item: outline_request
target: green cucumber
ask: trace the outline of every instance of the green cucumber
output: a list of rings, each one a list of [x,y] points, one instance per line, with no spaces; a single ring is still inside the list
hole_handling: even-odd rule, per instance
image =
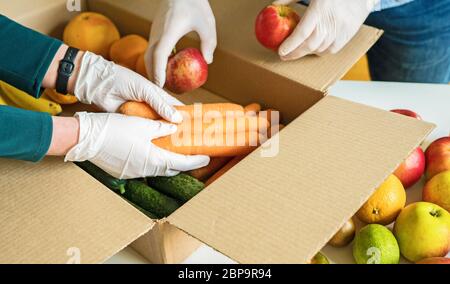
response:
[[[205,188],[205,184],[192,177],[186,174],[180,174],[173,177],[156,177],[147,179],[149,185],[157,190],[174,198],[184,203],[190,200]]]
[[[126,180],[118,179],[113,177],[92,163],[87,161],[85,162],[76,162],[75,164],[92,176],[97,180],[112,190],[121,194],[124,194],[126,189]]]
[[[131,205],[141,212],[142,213],[151,219],[155,220],[158,219],[158,215],[157,217],[156,214],[155,214],[146,210],[141,207],[130,201],[125,198],[122,198],[125,200]]]
[[[146,184],[136,180],[128,180],[126,190],[125,197],[130,201],[145,210],[154,213],[158,218],[162,218],[166,217],[170,215],[180,207],[180,204],[176,200],[161,193],[146,185]]]

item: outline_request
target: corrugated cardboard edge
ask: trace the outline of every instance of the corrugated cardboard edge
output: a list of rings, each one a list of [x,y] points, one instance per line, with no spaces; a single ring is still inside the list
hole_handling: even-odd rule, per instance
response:
[[[11,263],[65,263],[72,258],[68,250],[74,253],[73,258],[79,253],[79,262],[84,263],[98,263],[107,259],[122,249],[135,239],[147,232],[153,227],[154,222],[145,216],[99,182],[73,164],[63,162],[62,158],[47,158],[38,164],[0,159],[0,168],[3,176],[9,177],[0,179],[0,184],[2,188],[14,190],[0,191],[0,221],[2,228],[0,232],[2,240],[1,246],[0,262]]]
[[[389,162],[389,170],[383,166],[377,166],[373,163],[366,166],[370,169],[367,171],[371,174],[383,175],[375,180],[374,179],[367,181],[363,179],[370,174],[363,174],[360,176],[363,181],[356,181],[354,185],[360,188],[366,184],[371,184],[367,195],[365,191],[355,196],[350,204],[358,204],[353,208],[353,212],[349,211],[339,222],[333,221],[334,225],[329,224],[329,221],[326,229],[327,233],[321,236],[317,236],[317,231],[314,237],[320,237],[320,240],[314,239],[315,245],[306,249],[310,252],[301,257],[303,259],[297,259],[297,256],[276,255],[264,256],[264,252],[262,253],[258,250],[269,250],[273,252],[272,246],[273,242],[266,242],[259,237],[258,242],[255,238],[251,243],[257,242],[260,249],[256,249],[253,245],[251,253],[246,248],[242,247],[251,244],[246,240],[251,238],[252,235],[263,232],[271,233],[277,230],[275,227],[279,228],[279,223],[277,226],[271,223],[267,224],[268,217],[263,213],[273,210],[276,212],[281,212],[284,210],[277,210],[281,208],[267,205],[270,209],[261,212],[252,210],[259,216],[265,216],[264,221],[260,218],[257,219],[244,217],[238,214],[243,212],[240,208],[247,208],[246,210],[250,209],[249,204],[252,204],[252,207],[256,207],[255,203],[257,199],[254,191],[245,189],[247,185],[253,184],[254,180],[250,178],[247,180],[243,180],[242,177],[247,176],[252,176],[256,169],[260,169],[262,166],[258,168],[255,165],[258,154],[257,152],[254,153],[230,171],[223,177],[204,191],[203,193],[192,199],[190,203],[184,206],[168,218],[169,222],[187,233],[219,251],[230,258],[242,263],[269,263],[281,261],[285,258],[287,263],[297,263],[296,261],[303,263],[308,262],[316,253],[322,249],[335,233],[367,200],[376,189],[398,166],[410,152],[408,149],[408,152],[403,154],[402,158],[394,164],[392,156],[386,156],[387,160],[384,158],[380,159],[386,161],[380,164]],[[420,122],[407,118],[403,118],[397,117],[398,120],[394,120],[394,115],[386,112],[384,116],[384,124],[387,121],[396,121],[395,126],[388,133],[393,133],[402,127],[401,125],[405,124],[410,126],[415,125],[416,129],[415,133],[420,133],[419,137],[411,139],[413,134],[409,135],[407,140],[401,142],[400,133],[388,141],[397,140],[400,146],[396,147],[395,151],[401,148],[405,149],[407,147],[412,149],[418,146],[431,131],[433,129],[434,125],[428,123]],[[321,104],[327,100],[329,105],[332,99],[335,103],[339,102],[347,104],[344,100],[331,96],[326,98],[315,106],[313,110],[317,110],[317,107],[321,107]],[[261,195],[260,191],[261,191],[268,180],[273,177],[264,172],[264,184],[258,183],[258,194]],[[241,202],[242,194],[237,194],[237,190],[241,191],[245,190],[245,194],[251,193],[250,201]],[[288,242],[287,240],[279,239],[276,246],[280,251],[286,242],[292,250],[292,242]],[[246,227],[246,231],[242,231],[244,226],[253,227],[249,224],[257,224],[254,226],[258,226],[258,232],[252,232],[252,229]],[[293,127],[296,123],[295,121],[293,124],[287,126],[285,130],[279,135],[284,136],[285,132],[286,131],[292,134],[292,129],[290,132],[289,128]],[[240,233],[242,236],[234,234],[231,236],[223,236],[229,233],[228,232],[233,230]],[[383,133],[384,129],[380,129],[374,122],[372,116],[372,126],[378,127],[377,134]],[[233,196],[233,201],[228,200],[224,192],[227,189],[229,195]],[[396,154],[395,159],[400,155],[390,149],[385,153]],[[345,186],[345,189],[349,189],[348,180],[343,183],[337,183]],[[233,243],[230,248],[229,243],[222,245],[221,240],[225,240]],[[333,202],[342,202],[342,197],[333,199]],[[221,200],[220,202],[227,205],[222,206],[217,204],[214,200]],[[239,229],[233,229],[235,222],[239,222]],[[372,109],[372,113],[377,109],[371,108],[366,106],[365,111]],[[267,228],[262,229],[264,226],[258,222],[265,222]],[[362,128],[357,133],[367,133]],[[331,188],[335,188],[336,183],[329,185]],[[304,115],[309,116],[312,110],[310,110]],[[358,156],[353,156],[349,159],[358,159]],[[238,187],[235,181],[242,181]],[[270,201],[266,199],[267,204],[274,205]],[[351,103],[356,108],[360,104]],[[251,162],[255,170],[253,170],[249,166]],[[188,220],[196,219],[195,224]],[[264,191],[264,193],[270,192],[270,188]],[[284,224],[283,233],[287,231]],[[291,224],[293,220],[291,220],[285,224]],[[286,247],[282,251],[287,254]],[[322,183],[314,182],[315,186]],[[382,110],[379,110],[378,114],[382,114]],[[225,214],[217,213],[214,211],[219,211]],[[306,237],[309,233],[303,232],[307,235],[301,235]],[[367,137],[362,137],[359,139],[367,139]],[[276,167],[280,166],[278,162],[275,166]],[[242,220],[248,219],[249,223]],[[361,115],[362,111],[358,111],[359,115]],[[323,196],[324,192],[323,190],[320,196]],[[298,235],[296,241],[299,243]],[[302,124],[297,123],[297,127]],[[348,198],[348,193],[344,196]],[[342,207],[347,209],[347,205]],[[259,254],[259,258],[254,256]],[[231,254],[229,249],[234,252]],[[300,224],[306,224],[304,221]],[[211,207],[212,211],[207,208]],[[372,127],[369,131],[373,131]],[[331,203],[330,199],[327,203]],[[320,231],[324,231],[323,227]],[[380,153],[380,150],[375,153]],[[317,166],[318,162],[314,164]],[[272,261],[275,259],[279,261]],[[285,186],[289,187],[286,183]],[[331,169],[328,166],[327,169]],[[266,185],[270,187],[270,184]],[[287,193],[284,190],[283,193]],[[294,197],[291,194],[290,197]],[[278,220],[280,218],[274,218]],[[326,217],[329,219],[330,216]],[[201,235],[200,237],[197,232]],[[259,208],[263,206],[258,206]],[[292,212],[290,212],[290,217]]]

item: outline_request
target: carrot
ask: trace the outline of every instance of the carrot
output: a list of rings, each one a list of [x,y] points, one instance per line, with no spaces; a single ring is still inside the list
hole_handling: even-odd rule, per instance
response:
[[[257,132],[245,132],[243,133],[235,133],[232,137],[232,145],[227,145],[225,139],[225,138],[219,140],[214,137],[207,138],[203,138],[202,135],[193,135],[185,141],[181,138],[179,145],[174,143],[173,136],[164,137],[153,140],[153,144],[163,149],[176,153],[186,155],[206,155],[212,157],[231,157],[239,155],[245,155],[250,153],[260,145],[258,134]],[[239,137],[244,142],[238,145],[236,142]],[[202,138],[197,141],[201,141],[196,146],[196,137]]]
[[[205,186],[208,186],[217,180],[225,174],[236,165],[244,159],[247,155],[242,155],[240,156],[236,156],[223,167],[218,171],[211,177],[206,181]]]
[[[256,103],[252,103],[252,104],[246,106],[244,109],[245,114],[251,116],[255,116],[260,112],[262,108],[260,104]]]
[[[189,175],[201,181],[205,181],[208,179],[224,166],[233,158],[229,157],[219,157],[217,158],[212,158],[208,166],[199,169],[193,170],[188,172]]]
[[[262,117],[266,117],[270,124],[274,124],[275,125],[280,123],[281,121],[281,113],[278,111],[274,109],[269,109],[262,111],[258,114]]]
[[[217,103],[213,104],[203,104],[193,105],[179,106],[175,106],[176,109],[182,112],[185,117],[190,118],[202,116],[209,117],[224,116],[234,114],[242,116],[244,113],[244,108],[240,105],[229,103]],[[150,106],[143,102],[134,102],[130,101],[123,104],[119,109],[119,113],[132,116],[136,116],[148,119],[156,120],[160,120],[161,116]]]
[[[212,157],[233,157],[239,155],[246,155],[258,147],[263,140],[259,134],[265,134],[270,126],[268,122],[265,118],[244,116],[243,107],[235,104],[204,104],[200,112],[195,106],[187,106],[177,107],[177,109],[185,111],[192,116],[186,118],[178,127],[177,132],[173,135],[156,139],[152,141],[155,145],[166,150],[177,153],[187,155],[206,155]],[[129,102],[121,106],[120,113],[152,119],[156,118],[155,113],[151,107],[144,103]],[[231,116],[229,112],[237,114]]]

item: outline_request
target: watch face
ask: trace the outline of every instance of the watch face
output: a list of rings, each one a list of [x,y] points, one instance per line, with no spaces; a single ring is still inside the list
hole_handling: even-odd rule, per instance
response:
[[[69,76],[71,75],[73,71],[75,66],[74,65],[72,62],[66,60],[62,60],[60,66],[60,70],[59,70],[61,75]]]

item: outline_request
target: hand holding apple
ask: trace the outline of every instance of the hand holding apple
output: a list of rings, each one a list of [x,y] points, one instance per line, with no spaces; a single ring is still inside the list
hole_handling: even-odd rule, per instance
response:
[[[178,94],[186,93],[199,88],[206,83],[208,76],[208,65],[200,51],[195,48],[187,48],[178,52],[170,57],[167,65],[166,86],[167,89],[172,92]]]
[[[299,15],[291,7],[280,5],[270,5],[262,10],[256,19],[255,30],[256,36],[259,42],[265,47],[272,50],[277,51],[280,46],[284,41],[284,40],[290,36],[300,21]]]

